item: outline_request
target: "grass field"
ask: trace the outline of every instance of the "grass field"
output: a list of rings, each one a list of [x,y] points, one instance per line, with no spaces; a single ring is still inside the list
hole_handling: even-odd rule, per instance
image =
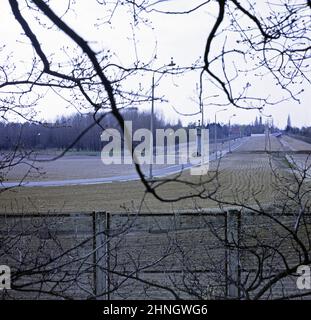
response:
[[[53,150],[38,152],[37,159],[41,161],[36,161],[32,163],[35,168],[28,173],[29,165],[23,163],[16,166],[11,170],[5,173],[7,181],[19,181],[27,174],[25,181],[38,181],[59,180],[82,179],[104,178],[114,176],[131,175],[136,173],[135,166],[131,164],[119,165],[113,164],[108,166],[103,164],[101,160],[101,156],[99,152],[73,151],[68,152],[66,155],[54,161],[49,161],[41,162],[44,159],[51,159],[59,154],[60,151]],[[154,170],[160,169],[169,165],[157,164],[153,166]],[[149,165],[141,165],[141,168],[144,173],[148,173]],[[218,144],[218,149],[224,148],[228,148],[228,142],[222,144]],[[210,152],[215,152],[215,144],[210,144]]]
[[[280,142],[276,137],[272,136],[270,136],[270,144],[268,140],[266,145],[265,137],[261,136],[254,136],[248,141],[249,142],[244,144],[237,150],[240,152],[265,152],[266,150],[273,151],[282,151],[282,146]]]
[[[295,151],[302,151],[311,152],[311,144],[308,143],[300,140],[298,140],[288,136],[283,136],[281,139],[284,144],[289,147],[290,150]]]
[[[134,182],[113,182],[108,184],[56,187],[23,187],[0,193],[0,212],[10,213],[31,212],[71,212],[102,211],[119,212],[128,209],[132,211],[142,210],[155,212],[172,211],[192,209],[197,206],[204,208],[217,208],[217,203],[211,200],[193,198],[171,203],[165,203],[158,200],[149,194],[145,195],[145,189],[140,181]],[[274,179],[270,166],[269,155],[264,152],[264,136],[250,139],[233,153],[227,155],[220,161],[219,174],[212,182],[204,184],[210,177],[214,176],[217,166],[215,162],[211,164],[209,175],[203,177],[201,182],[209,192],[215,191],[217,186],[216,198],[227,201],[237,200],[248,203],[255,203],[255,198],[265,204],[272,203],[274,196],[274,189],[273,185]],[[97,157],[79,156],[74,155],[58,160],[58,164],[54,162],[45,164],[45,169],[50,172],[43,179],[56,179],[104,176],[106,174],[119,174],[123,172],[129,173],[130,168],[116,166],[108,171],[102,170],[102,165]],[[173,199],[196,194],[203,189],[199,186],[195,188],[186,184],[177,182],[170,182],[157,189],[160,195],[167,199]],[[277,138],[271,136],[271,151],[281,151],[281,145]],[[184,172],[181,178],[191,182],[200,182],[199,177],[190,176],[189,172]],[[299,149],[300,141],[294,146]]]
[[[109,184],[76,186],[19,188],[1,194],[0,208],[0,212],[72,212],[97,211],[123,211],[125,207],[136,211],[139,207],[144,196],[144,187],[141,182],[113,182]],[[233,154],[221,160],[220,172],[217,184],[215,180],[211,183],[207,184],[207,188],[212,191],[219,184],[218,196],[224,197],[229,200],[233,200],[237,194],[248,199],[253,193],[258,193],[257,196],[261,200],[269,201],[271,197],[272,192],[270,188],[272,177],[269,167],[268,155],[258,155],[255,160],[251,154],[242,156]],[[173,210],[193,208],[195,204],[204,208],[209,207],[215,207],[218,205],[210,200],[194,199],[183,200],[175,203],[164,203],[157,200],[151,195],[147,195],[143,203],[142,211],[161,211],[166,210],[173,211]],[[160,195],[168,199],[197,193],[200,188],[195,189],[183,183],[173,182],[161,186],[158,190]],[[200,182],[198,177],[190,176],[188,172],[185,172],[182,178],[188,181],[195,182]],[[214,175],[215,163],[211,168],[210,175],[203,178],[203,181]]]
[[[107,166],[102,163],[100,156],[66,156],[55,161],[47,162],[36,162],[34,164],[37,169],[32,170],[27,176],[26,181],[39,181],[58,180],[81,179],[103,178],[118,175],[128,175],[136,173],[134,165],[121,165],[114,164]],[[7,177],[8,181],[19,181],[19,179],[25,175],[29,167],[27,164],[21,164],[8,173]],[[146,173],[149,167],[146,165],[142,165],[142,170]],[[158,169],[164,166],[162,165],[155,165],[153,169]]]

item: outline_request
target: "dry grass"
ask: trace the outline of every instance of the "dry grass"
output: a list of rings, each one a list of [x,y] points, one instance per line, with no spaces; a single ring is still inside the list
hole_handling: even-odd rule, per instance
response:
[[[286,143],[284,144],[289,147],[291,151],[304,151],[311,152],[311,144],[288,136],[282,136],[282,141]]]
[[[132,175],[136,173],[134,165],[127,164],[117,165],[119,164],[106,165],[102,163],[100,153],[90,153],[88,156],[86,152],[77,153],[73,152],[70,152],[63,157],[55,161],[42,162],[36,161],[32,163],[36,169],[32,169],[28,174],[29,165],[25,164],[20,164],[16,166],[11,170],[5,173],[7,181],[19,181],[27,174],[25,181],[38,181],[84,179],[104,178],[114,176],[121,176]],[[37,159],[50,159],[56,156],[58,154],[54,149],[49,151],[38,155]],[[154,166],[154,170],[160,169],[172,165],[162,165],[158,164]],[[148,165],[142,165],[141,168],[143,172],[148,173],[149,167]],[[214,144],[210,143],[210,152],[214,152],[215,149]],[[228,141],[222,145],[222,148],[228,148]],[[217,147],[220,149],[220,145]]]
[[[0,212],[73,212],[102,211],[119,212],[127,208],[134,212],[139,209],[143,211],[157,212],[193,209],[194,207],[211,208],[218,207],[217,202],[207,199],[191,198],[171,203],[165,203],[158,200],[149,194],[145,194],[145,188],[139,180],[132,182],[114,182],[106,184],[57,187],[24,187],[5,192],[0,195]],[[221,160],[217,177],[217,163],[211,163],[209,175],[201,177],[190,176],[189,172],[184,172],[181,178],[187,181],[200,184],[196,187],[179,182],[166,183],[157,189],[159,195],[166,199],[175,199],[179,197],[197,195],[202,189],[202,184],[210,192],[216,191],[213,197],[222,201],[245,203],[255,203],[255,199],[264,204],[270,204],[274,198],[274,177],[270,167],[269,154],[260,151],[264,146],[264,137],[252,137],[233,153],[227,155]],[[52,163],[46,163],[45,168],[49,170],[49,175],[45,179],[92,178],[97,177],[127,174],[135,170],[120,166],[103,166],[97,157],[81,157],[69,156]],[[272,150],[279,150],[281,146],[278,139],[271,137],[271,144]],[[205,183],[210,177],[215,177],[211,182]],[[103,168],[102,172],[97,168]]]
[[[32,169],[25,180],[26,181],[39,181],[81,179],[104,178],[119,175],[130,175],[136,173],[134,165],[104,165],[99,156],[66,156],[55,161],[45,162],[35,162],[34,166],[40,170]],[[19,181],[26,174],[29,169],[29,166],[25,164],[21,164],[14,167],[14,170],[9,171],[6,177],[9,181]],[[147,172],[148,168],[148,165],[142,165],[143,172]],[[162,165],[153,166],[155,170],[164,166]]]
[[[268,141],[266,146],[265,137],[263,136],[258,136],[250,137],[249,141],[237,149],[237,152],[264,152],[266,149],[270,151],[281,151],[284,149],[283,148],[278,139],[279,138],[273,137],[275,136],[270,135],[270,141],[269,143]]]
[[[163,203],[148,194],[142,203],[145,193],[143,183],[138,182],[114,182],[109,184],[59,187],[26,187],[4,192],[0,197],[0,212],[70,212],[103,211],[118,212],[128,208],[136,211],[142,204],[141,210],[154,212],[193,209],[196,205],[205,208],[218,206],[215,201],[194,198],[171,203]],[[273,195],[272,183],[273,179],[269,166],[269,160],[267,154],[232,154],[222,159],[218,177],[204,186],[210,191],[214,191],[218,185],[216,196],[219,199],[230,201],[236,200],[254,203],[253,194],[261,201],[266,203],[272,201]],[[166,199],[170,199],[197,194],[201,190],[201,187],[194,188],[183,183],[173,182],[161,186],[158,190],[159,194]],[[200,178],[192,176],[187,172],[180,178],[193,182],[200,183]],[[203,183],[215,175],[216,163],[211,166],[209,175],[203,177],[201,181]]]

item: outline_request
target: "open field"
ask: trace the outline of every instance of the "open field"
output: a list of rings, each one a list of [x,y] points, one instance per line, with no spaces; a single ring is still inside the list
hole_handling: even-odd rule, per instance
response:
[[[60,212],[107,211],[122,211],[123,206],[132,209],[137,210],[144,196],[144,187],[140,181],[132,182],[114,182],[109,184],[59,187],[45,187],[21,188],[6,192],[1,194],[0,209],[1,212],[48,212],[53,211]],[[215,180],[207,185],[208,190],[214,191],[219,182],[218,195],[232,201],[238,194],[246,199],[250,197],[252,193],[258,193],[256,197],[263,201],[270,201],[272,194],[271,185],[273,177],[270,171],[268,156],[264,154],[256,155],[256,159],[250,154],[245,155],[233,154],[222,159],[220,167],[220,172],[217,184]],[[210,200],[195,199],[187,200],[183,200],[172,204],[168,203],[163,203],[157,200],[152,195],[147,195],[142,208],[143,211],[153,211],[187,209],[193,208],[196,200],[198,206],[205,207],[217,207],[216,203]],[[193,188],[183,183],[173,182],[161,186],[158,191],[165,198],[170,199],[196,193]],[[183,177],[186,181],[199,182],[199,177],[190,176],[188,172],[184,172]],[[210,174],[203,178],[202,182],[215,174],[216,164],[212,165]]]
[[[101,161],[101,156],[99,152],[79,152],[71,151],[61,158],[54,161],[46,161],[42,162],[43,159],[51,159],[60,153],[55,150],[50,150],[44,153],[40,152],[36,158],[40,161],[29,162],[35,167],[28,172],[29,168],[29,165],[23,163],[16,166],[11,170],[5,173],[6,178],[8,182],[19,181],[27,175],[24,181],[38,181],[84,179],[106,178],[115,176],[136,175],[136,170],[134,164],[124,164],[120,165],[116,164],[106,165]],[[155,171],[174,165],[170,164],[157,164],[152,166]],[[228,148],[229,143],[226,142],[217,146],[218,150]],[[148,175],[149,165],[141,165],[142,171]],[[215,146],[212,142],[209,147],[210,154],[211,153],[215,152]]]
[[[277,168],[286,174],[291,171],[278,139],[272,136],[271,143],[272,154],[262,151],[264,137],[248,138],[241,146],[217,161],[211,161],[209,173],[204,176],[191,176],[188,169],[179,178],[185,182],[174,181],[163,185],[157,189],[159,195],[167,199],[194,195],[202,191],[202,185],[213,195],[214,200],[193,197],[175,202],[161,202],[146,192],[140,181],[117,181],[105,184],[52,187],[20,187],[0,193],[0,215],[2,219],[0,234],[5,264],[14,265],[21,253],[31,260],[20,267],[22,271],[16,283],[28,283],[32,291],[12,290],[12,298],[37,298],[35,290],[43,290],[40,299],[51,299],[49,277],[54,285],[53,290],[77,299],[85,299],[114,288],[106,299],[173,299],[171,292],[162,288],[173,288],[184,299],[198,298],[193,293],[195,288],[205,299],[231,296],[227,287],[232,278],[230,271],[235,269],[237,260],[240,272],[236,279],[246,287],[253,287],[249,294],[253,298],[272,277],[276,277],[289,266],[300,265],[302,255],[295,241],[296,234],[289,234],[278,222],[283,222],[290,229],[296,221],[296,212],[278,215],[270,207],[278,197],[277,182],[271,168]],[[99,163],[95,157],[80,157],[72,155],[63,159],[62,165],[51,167],[53,178],[59,174],[58,167],[66,178],[71,174],[76,177],[96,175],[96,168],[87,169],[86,163]],[[291,275],[278,281],[262,294],[262,299],[277,298],[297,293],[296,278]],[[241,213],[229,211],[233,202],[256,206],[256,201],[274,213],[272,218],[251,213],[244,209]],[[43,277],[26,273],[23,268],[32,268],[38,261],[49,269],[59,265],[56,275],[42,268]],[[300,228],[299,239],[309,244],[310,220],[307,214],[307,228]],[[244,249],[238,250],[238,260],[234,250],[227,247],[225,243],[230,238],[234,247],[239,242]],[[294,152],[290,155],[303,160],[308,155]],[[120,166],[115,166],[115,171],[110,170],[109,174],[120,175]],[[220,209],[216,200],[228,202]],[[269,275],[266,279],[258,276],[258,272]],[[139,280],[127,276],[135,273]],[[198,183],[195,187],[183,182]],[[264,260],[259,264],[258,259],[262,254]],[[273,220],[277,215],[278,223]],[[66,282],[66,291],[62,288]],[[183,288],[192,288],[189,292]],[[69,165],[73,162],[75,167]],[[201,208],[206,210],[198,212]]]
[[[107,166],[102,163],[100,156],[65,156],[55,161],[47,162],[37,162],[33,164],[40,170],[32,170],[27,176],[26,181],[39,181],[60,180],[81,179],[104,178],[117,175],[135,174],[136,171],[134,165],[127,164],[121,165],[114,164]],[[21,164],[8,173],[8,181],[17,181],[24,176],[28,169],[27,164]],[[149,166],[148,165],[142,165],[142,170],[147,173]],[[166,165],[155,165],[154,170],[162,168]]]
[[[283,144],[285,148],[286,146],[289,150],[290,151],[300,151],[311,152],[311,144],[308,143],[285,135],[286,136],[282,136],[281,141]]]
[[[244,144],[239,148],[238,148],[237,152],[257,152],[274,151],[282,151],[283,149],[281,144],[279,140],[274,136],[270,136],[270,143],[268,140],[266,145],[265,136],[257,136],[251,137],[249,142]]]
[[[140,181],[125,182],[120,181],[105,184],[76,186],[19,188],[7,191],[0,195],[0,212],[78,212],[101,211],[120,212],[126,208],[133,211],[141,210],[147,212],[159,212],[165,210],[172,211],[192,209],[196,206],[204,208],[214,208],[218,206],[215,201],[197,198],[187,199],[171,203],[160,202],[151,195],[145,193],[144,187]],[[274,178],[270,166],[272,162],[286,169],[286,161],[273,161],[267,153],[263,152],[264,144],[264,137],[255,137],[248,140],[234,152],[222,158],[219,165],[217,178],[208,183],[203,183],[214,177],[218,165],[217,161],[210,163],[210,173],[203,177],[190,176],[188,171],[184,172],[180,178],[191,182],[202,183],[209,192],[216,191],[215,198],[227,201],[240,201],[248,203],[255,203],[255,198],[265,204],[270,204],[274,198]],[[70,156],[59,160],[58,165],[52,162],[45,164],[51,174],[47,178],[53,177],[58,178],[65,177],[93,177],[108,174],[120,174],[121,170],[128,173],[128,168],[120,166],[111,167],[108,172],[101,170],[103,166],[97,157],[84,157]],[[193,187],[184,183],[174,181],[163,185],[156,190],[164,198],[169,200],[196,194],[202,189]],[[281,151],[281,145],[277,138],[271,136],[271,151]],[[299,149],[300,141],[293,140],[292,144],[296,143],[295,147]],[[299,155],[300,159],[306,155]]]
[[[300,140],[298,140],[288,136],[284,136],[281,138],[281,142],[283,145],[285,150],[289,151],[289,153],[286,157],[291,166],[301,171],[305,171],[306,173],[306,177],[309,181],[311,178],[311,144],[308,143]]]

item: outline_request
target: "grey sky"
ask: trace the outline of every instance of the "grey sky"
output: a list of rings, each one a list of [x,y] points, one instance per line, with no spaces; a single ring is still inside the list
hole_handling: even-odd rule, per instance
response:
[[[177,66],[188,66],[204,54],[204,47],[207,36],[213,24],[216,6],[212,4],[190,15],[163,15],[155,13],[150,14],[151,23],[149,27],[139,25],[135,30],[136,50],[135,50],[132,31],[133,21],[123,7],[119,6],[113,17],[111,25],[103,24],[97,18],[107,18],[107,12],[105,6],[100,6],[94,1],[77,1],[74,12],[69,12],[65,19],[76,31],[87,39],[95,49],[109,49],[117,54],[112,59],[125,67],[134,62],[137,56],[139,60],[147,62],[152,58],[156,50],[157,58],[153,64],[153,68],[158,68],[170,62],[172,56]],[[199,74],[195,72],[174,78],[169,75],[165,76],[156,89],[156,96],[165,96],[170,103],[156,104],[156,110],[162,111],[166,118],[171,120],[179,117],[184,122],[198,120],[201,116],[183,117],[176,114],[172,107],[173,106],[182,113],[192,113],[198,111],[196,91],[196,84],[199,80]],[[8,12],[2,17],[0,32],[2,43],[6,43],[14,53],[19,68],[27,68],[27,62],[32,56],[32,50],[29,44],[25,42],[25,38],[20,36],[21,28],[14,19],[6,2],[1,2],[1,12]],[[311,125],[311,109],[309,103],[311,99],[311,94],[309,88],[305,86],[305,92],[300,96],[301,104],[294,101],[284,102],[278,105],[265,108],[264,113],[272,115],[275,124],[281,127],[285,126],[288,114],[290,114],[293,126],[306,126]],[[39,103],[40,117],[51,121],[58,115],[71,113],[75,110],[53,92],[49,91],[44,99]],[[51,30],[47,32],[38,31],[38,36],[44,47],[51,54],[56,53],[55,59],[61,59],[58,52],[61,45],[71,44],[66,37],[56,30]],[[238,115],[232,119],[232,123],[250,123],[260,113],[256,110],[242,110],[231,107],[227,112],[218,113],[218,121],[227,122],[230,115],[235,114]],[[250,79],[254,86],[256,93],[281,98],[282,94],[274,86],[271,77],[263,79]],[[213,121],[215,112],[224,107],[216,107],[207,103],[218,102],[213,99],[208,99],[205,108],[205,120]],[[151,73],[131,85],[137,86],[141,81],[146,88],[151,82]],[[204,87],[204,96],[207,97],[217,92],[205,82]],[[51,7],[60,14],[64,9],[61,2],[52,2]],[[178,8],[189,8],[189,1],[178,0]],[[176,1],[169,1],[162,6],[177,9]],[[36,21],[30,19],[35,30],[39,30]],[[145,103],[141,109],[149,109],[150,105]],[[191,1],[192,5],[200,1]],[[99,24],[98,29],[93,25]]]

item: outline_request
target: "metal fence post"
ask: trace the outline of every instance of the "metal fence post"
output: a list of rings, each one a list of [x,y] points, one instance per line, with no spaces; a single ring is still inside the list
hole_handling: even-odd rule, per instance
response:
[[[109,276],[109,241],[108,237],[110,225],[110,217],[109,213],[103,212],[95,212],[93,218],[94,242],[94,255],[95,273],[94,278],[95,294],[98,299],[109,299],[109,281],[110,283]]]
[[[239,211],[235,210],[228,210],[226,214],[226,238],[227,242],[226,257],[226,288],[227,298],[232,299],[240,299],[240,254],[239,250],[240,240],[241,215]]]
[[[106,212],[105,219],[105,231],[106,229],[105,238],[105,245],[106,257],[105,261],[106,265],[106,284],[107,296],[106,294],[107,300],[110,300],[110,253],[111,255],[110,248],[110,238],[109,240],[110,234],[110,228],[111,230],[110,221],[110,213],[108,212]]]

